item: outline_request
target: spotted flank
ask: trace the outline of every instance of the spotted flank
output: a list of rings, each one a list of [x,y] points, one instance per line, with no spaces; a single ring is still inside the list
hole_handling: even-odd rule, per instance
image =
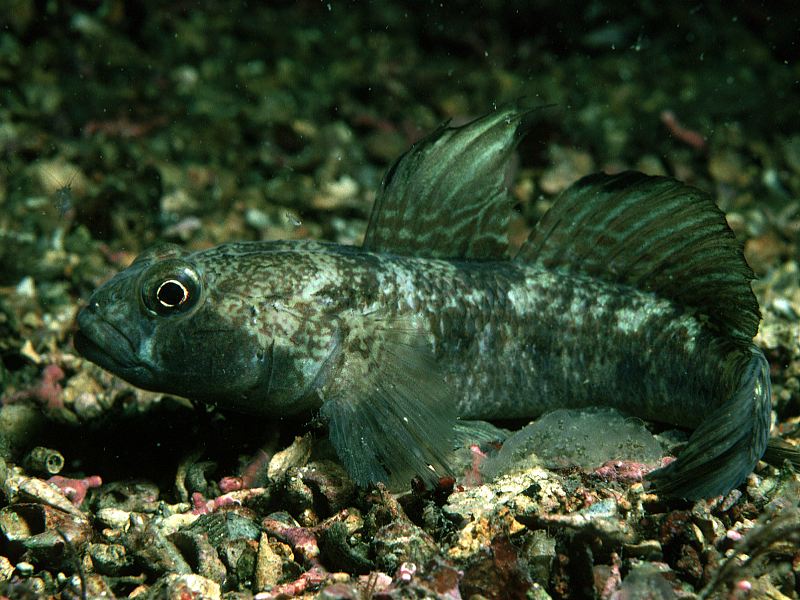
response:
[[[429,482],[452,473],[451,449],[460,441],[492,431],[483,421],[534,417],[559,408],[610,407],[633,416],[695,431],[675,462],[651,474],[649,485],[660,494],[697,498],[723,494],[742,483],[764,453],[768,441],[771,394],[768,363],[753,341],[761,316],[749,283],[753,276],[724,217],[707,194],[671,179],[632,173],[589,175],[564,191],[513,259],[508,255],[507,232],[511,204],[505,185],[509,161],[536,114],[510,105],[461,127],[441,126],[398,159],[383,179],[361,248],[311,241],[232,243],[192,253],[170,244],[153,248],[92,294],[78,318],[77,349],[86,357],[141,388],[176,394],[274,420],[290,414],[318,414],[327,424],[331,442],[351,477],[364,486],[381,480],[401,488],[415,475]]]

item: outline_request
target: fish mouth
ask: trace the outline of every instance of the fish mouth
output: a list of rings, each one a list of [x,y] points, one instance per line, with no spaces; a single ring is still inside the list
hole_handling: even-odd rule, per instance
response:
[[[137,353],[131,340],[112,324],[100,318],[84,309],[79,313],[77,321],[78,327],[73,337],[73,344],[77,352],[90,361],[109,371],[126,379],[148,371],[147,366],[137,359]]]

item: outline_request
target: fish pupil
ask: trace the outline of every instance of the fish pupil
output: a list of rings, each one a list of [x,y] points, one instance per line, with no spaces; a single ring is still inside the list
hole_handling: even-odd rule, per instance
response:
[[[162,283],[158,288],[156,292],[156,297],[158,301],[163,307],[172,308],[181,305],[188,299],[189,293],[185,285],[173,278]]]

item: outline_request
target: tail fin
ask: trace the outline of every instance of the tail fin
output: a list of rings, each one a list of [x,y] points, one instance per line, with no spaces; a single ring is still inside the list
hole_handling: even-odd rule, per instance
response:
[[[691,499],[705,498],[725,494],[743,482],[765,452],[767,446],[771,414],[771,385],[768,364],[762,352],[753,345],[750,350],[752,355],[741,375],[739,386],[729,400],[709,415],[693,433],[688,444],[675,462],[648,475],[653,491],[660,494]]]

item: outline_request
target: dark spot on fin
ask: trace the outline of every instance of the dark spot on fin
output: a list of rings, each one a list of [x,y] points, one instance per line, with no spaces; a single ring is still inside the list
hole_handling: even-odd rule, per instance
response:
[[[763,455],[767,446],[770,425],[771,403],[771,385],[769,375],[769,366],[762,352],[752,345],[748,351],[749,361],[744,365],[737,389],[729,400],[707,416],[698,429],[694,431],[688,443],[675,462],[650,474],[647,478],[656,492],[663,495],[694,499],[707,498],[724,494],[743,482]]]
[[[406,486],[413,476],[418,475],[431,484],[444,475],[453,475],[447,463],[452,447],[457,414],[453,398],[436,367],[436,363],[423,335],[411,323],[404,321],[367,321],[369,329],[359,333],[349,332],[343,343],[343,364],[323,391],[324,399],[321,414],[328,422],[330,439],[341,461],[355,482],[364,485],[385,481],[394,487]]]
[[[617,175],[596,174],[583,178],[564,192],[542,219],[518,254],[515,260],[535,262],[547,268],[584,274],[653,293],[700,312],[717,331],[749,342],[757,332],[760,316],[758,305],[750,286],[753,274],[745,260],[740,246],[721,212],[706,193],[668,178],[647,176],[640,173],[627,172]]]
[[[385,176],[373,208],[363,245],[366,250],[430,258],[465,258],[495,260],[506,258],[507,233],[511,204],[505,184],[505,175],[507,163],[517,144],[528,128],[533,110],[524,110],[512,105],[497,110],[466,125],[457,128],[442,126],[418,142],[394,163]]]

